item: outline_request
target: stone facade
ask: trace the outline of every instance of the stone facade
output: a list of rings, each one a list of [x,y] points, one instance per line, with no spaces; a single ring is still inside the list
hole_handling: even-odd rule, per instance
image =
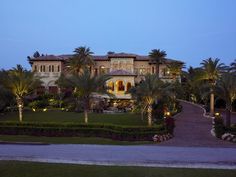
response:
[[[150,58],[147,56],[142,56],[133,54],[119,53],[114,53],[114,54],[99,56],[92,56],[95,63],[91,70],[93,75],[107,74],[113,77],[107,81],[107,83],[111,89],[108,91],[114,94],[116,99],[131,99],[131,95],[126,92],[137,83],[138,83],[143,79],[145,74],[151,73],[152,74],[156,74],[156,65],[150,62]],[[40,76],[40,77],[43,82],[43,86],[47,91],[52,92],[58,92],[57,86],[55,82],[65,70],[64,63],[73,55],[61,55],[57,56],[53,55],[47,55],[35,58],[31,58],[30,61],[32,67],[32,71],[35,71],[36,75]],[[170,59],[165,59],[163,63],[159,67],[159,75],[162,80],[169,82],[173,81],[173,78],[167,68],[167,64],[171,62],[178,62],[183,64],[183,62]],[[180,81],[180,75],[176,79]]]

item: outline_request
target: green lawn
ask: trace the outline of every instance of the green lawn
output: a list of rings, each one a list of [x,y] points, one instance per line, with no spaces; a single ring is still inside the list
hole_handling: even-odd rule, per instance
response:
[[[96,166],[82,165],[60,164],[34,163],[28,162],[5,161],[0,161],[0,176],[3,177],[223,177],[221,176],[229,177],[236,177],[236,170],[226,170],[204,169],[195,169],[173,168],[161,168],[139,167],[128,167],[110,166],[112,167],[104,166]]]
[[[25,111],[23,115],[23,121],[31,122],[73,122],[80,123],[84,122],[84,117],[83,113],[68,112],[58,111],[37,112]],[[90,113],[89,116],[89,122],[92,123],[104,123],[120,125],[135,125],[133,126],[145,125],[148,123],[147,122],[141,120],[141,116],[138,114],[127,113],[113,114],[102,114]],[[0,115],[0,121],[18,121],[18,115],[17,111],[12,113],[8,113],[4,115]]]
[[[147,141],[139,141],[135,142],[123,141],[117,141],[109,139],[104,138],[90,137],[44,137],[34,136],[16,135],[0,135],[0,141],[5,142],[39,142],[53,144],[100,144],[119,145],[131,145],[148,144],[152,144],[155,142]]]

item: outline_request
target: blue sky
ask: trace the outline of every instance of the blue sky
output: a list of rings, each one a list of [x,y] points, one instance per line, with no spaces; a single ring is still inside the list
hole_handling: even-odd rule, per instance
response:
[[[186,62],[186,65],[198,66],[202,59],[213,57],[219,57],[223,63],[230,64],[236,57],[236,0],[98,0],[10,0],[0,0],[0,68],[8,69],[13,67],[17,64],[21,64],[25,67],[30,68],[26,57],[33,54],[37,49],[40,53],[49,54],[67,54],[72,53],[73,49],[79,46],[88,46],[96,54],[104,54],[109,51],[133,53],[144,55],[154,48],[165,50],[169,58],[178,59]]]

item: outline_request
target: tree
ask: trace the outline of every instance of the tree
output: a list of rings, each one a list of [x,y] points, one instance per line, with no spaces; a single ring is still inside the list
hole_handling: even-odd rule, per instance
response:
[[[109,89],[106,86],[106,81],[110,79],[110,77],[106,75],[94,76],[92,76],[88,69],[86,69],[80,74],[72,75],[65,77],[67,76],[63,76],[66,78],[61,78],[58,83],[60,86],[69,87],[75,88],[74,91],[79,98],[83,103],[84,113],[85,123],[88,123],[88,115],[89,105],[92,94],[93,93],[109,94],[107,90]],[[60,81],[61,79],[61,83]]]
[[[231,118],[232,104],[233,102],[236,98],[236,77],[233,73],[227,72],[223,74],[222,75],[218,81],[217,80],[216,89],[216,93],[219,97],[220,98],[224,100],[226,104],[226,127],[230,127],[231,123]]]
[[[41,82],[38,78],[34,76],[34,73],[25,69],[20,65],[17,65],[17,67],[5,72],[5,76],[3,81],[3,85],[15,96],[17,105],[19,112],[19,121],[22,122],[23,120],[23,116],[24,98],[25,96],[30,94],[36,88],[41,84]]]
[[[144,107],[147,111],[148,117],[148,126],[151,126],[152,124],[152,110],[153,112],[152,106],[155,101],[156,100],[162,96],[164,89],[164,83],[159,79],[157,75],[146,74],[144,81],[142,82],[134,88],[133,88],[131,93],[132,97],[137,99],[138,98],[143,103]]]
[[[236,60],[235,58],[234,63],[233,61],[230,65],[230,69],[232,72],[236,72]]]
[[[180,76],[182,67],[183,67],[183,64],[179,62],[172,62],[168,64],[167,63],[167,68],[168,68],[170,73],[173,78],[174,81],[176,81],[177,76]]]
[[[158,79],[159,77],[159,68],[161,63],[163,63],[164,59],[167,55],[165,51],[162,50],[162,51],[159,49],[153,49],[150,53],[149,51],[149,56],[151,59],[151,63],[155,63],[156,67],[156,72]]]
[[[76,74],[81,74],[81,73],[84,69],[89,67],[93,65],[94,63],[94,62],[91,55],[94,53],[90,51],[90,48],[84,47],[79,47],[74,50],[75,54],[70,58],[68,60],[66,63],[66,67],[68,72],[75,75]]]
[[[201,67],[202,71],[198,74],[197,79],[198,80],[202,80],[208,82],[210,86],[210,111],[211,115],[214,115],[214,88],[217,80],[220,76],[221,72],[225,69],[225,67],[223,63],[220,63],[220,59],[216,58],[216,59],[209,58],[207,59],[202,61],[201,63]]]
[[[36,58],[40,57],[40,55],[38,51],[36,51],[33,55],[34,58]]]

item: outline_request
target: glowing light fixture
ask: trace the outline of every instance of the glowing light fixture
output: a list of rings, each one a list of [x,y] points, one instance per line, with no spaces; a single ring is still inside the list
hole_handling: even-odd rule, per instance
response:
[[[45,108],[44,107],[43,112],[46,112],[47,110],[47,108]]]

